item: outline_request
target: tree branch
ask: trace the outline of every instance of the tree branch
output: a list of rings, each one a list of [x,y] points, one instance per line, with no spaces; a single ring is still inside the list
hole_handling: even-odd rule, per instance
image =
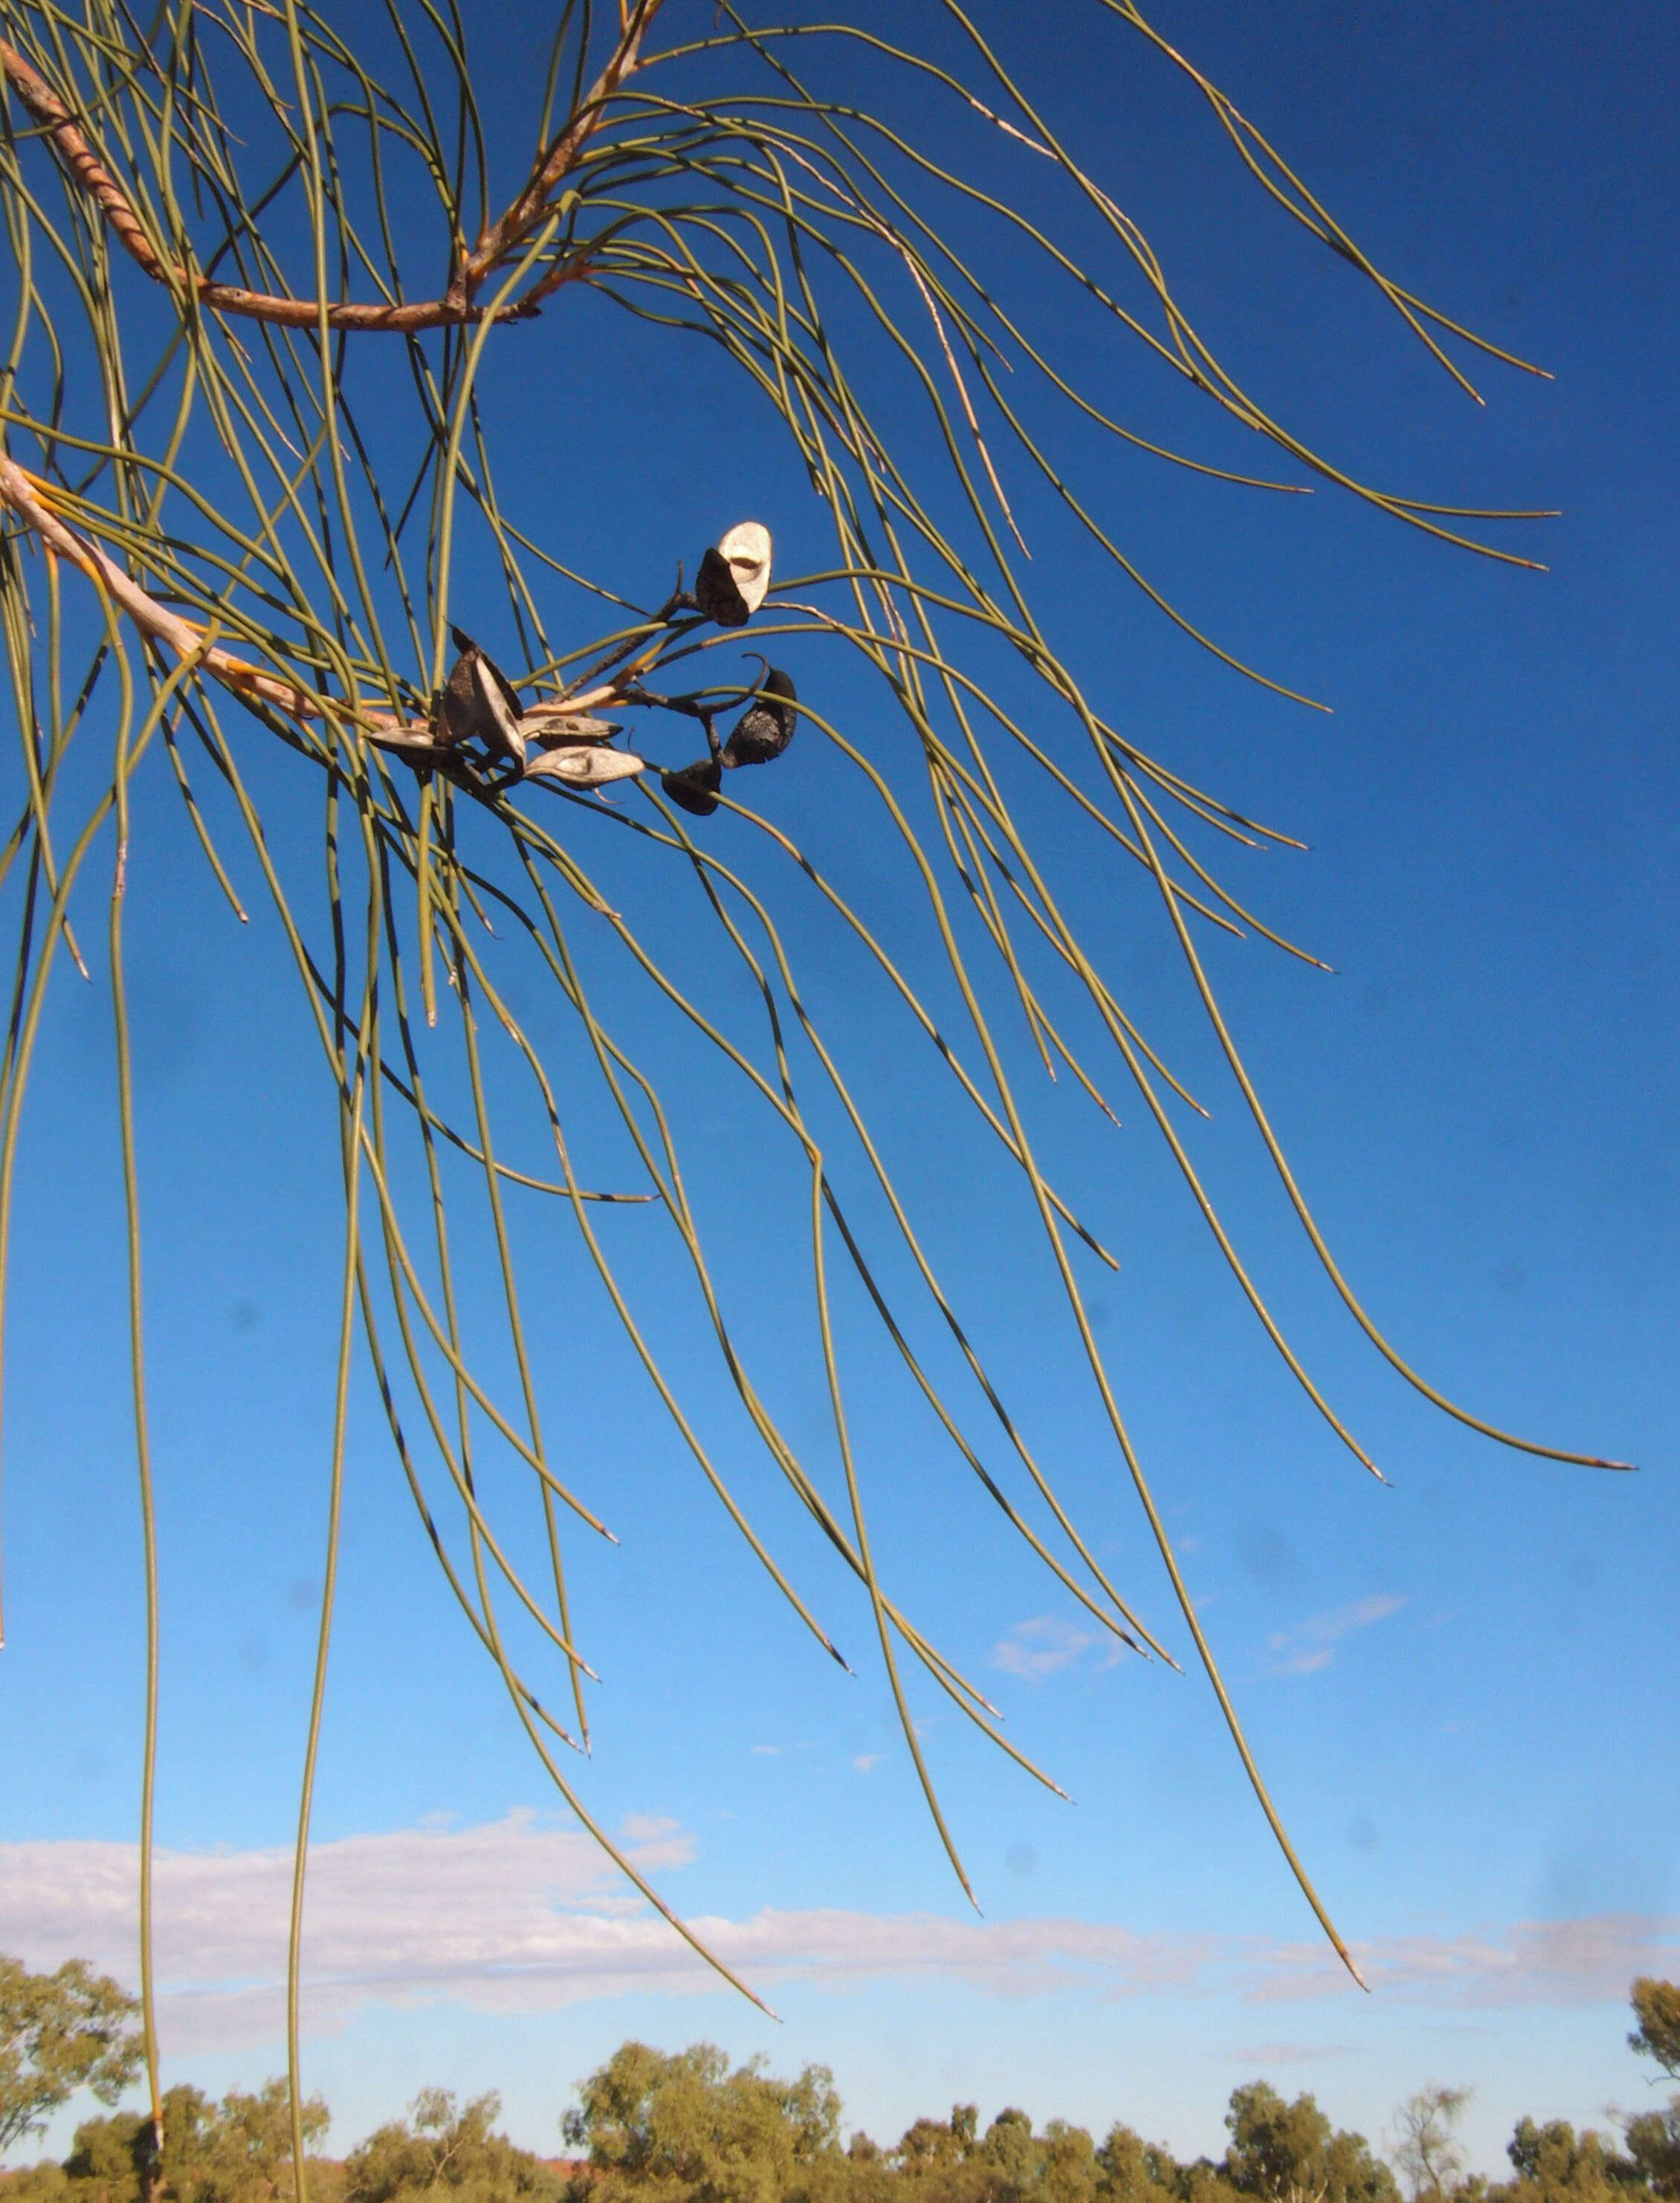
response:
[[[439,766],[478,787],[487,786],[469,759],[439,737],[431,717],[417,719],[358,700],[340,701],[264,671],[216,645],[207,644],[204,629],[152,597],[94,542],[71,527],[53,510],[49,486],[0,452],[0,505],[9,506],[54,555],[62,558],[92,582],[146,636],[209,673],[242,700],[265,704],[301,724],[326,720],[358,728],[370,741],[420,766]],[[560,745],[569,753],[565,760],[530,768],[533,775],[586,789],[644,771],[643,761],[597,743],[598,727],[586,718],[590,698],[560,698],[536,703],[519,716],[528,739],[544,751]],[[571,718],[580,722],[576,734],[564,730]]]
[[[323,315],[321,301],[264,293],[218,281],[161,258],[126,191],[90,145],[65,103],[32,63],[7,42],[0,39],[0,70],[25,109],[50,138],[74,180],[96,201],[119,241],[146,275],[174,290],[194,292],[202,307],[297,328],[319,327]],[[413,333],[432,328],[477,325],[488,318],[506,322],[534,317],[541,299],[583,273],[583,264],[552,269],[532,295],[494,312],[474,303],[471,296],[508,248],[528,232],[542,211],[542,199],[531,198],[537,181],[564,149],[555,180],[570,168],[577,151],[600,125],[600,114],[590,111],[635,66],[640,29],[621,44],[607,69],[518,202],[486,237],[499,240],[488,256],[482,244],[444,298],[404,303],[328,301],[323,309],[328,328]],[[660,0],[645,0],[639,12],[644,28]]]
[[[621,34],[608,63],[546,153],[540,157],[523,192],[497,222],[485,229],[463,269],[458,288],[464,304],[480,287],[497,263],[543,215],[556,189],[575,165],[583,148],[600,127],[607,103],[639,66],[641,45],[663,0],[636,0],[621,13]],[[551,275],[542,287],[555,287]]]

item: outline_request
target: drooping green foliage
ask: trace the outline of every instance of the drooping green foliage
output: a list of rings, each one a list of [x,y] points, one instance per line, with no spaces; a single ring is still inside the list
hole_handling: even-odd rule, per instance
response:
[[[15,951],[0,1091],[0,1268],[28,1072],[56,969],[101,951],[110,966],[127,1214],[134,1404],[150,1618],[141,1846],[141,1958],[148,2059],[159,2119],[151,1970],[156,1567],[124,890],[147,859],[130,787],[143,771],[177,786],[206,865],[240,920],[240,876],[259,882],[308,1003],[338,1107],[345,1197],[327,1565],[300,1806],[290,1993],[294,2094],[299,1933],[316,1741],[333,1611],[352,1356],[366,1354],[402,1477],[516,1716],[561,1793],[611,1849],[557,1755],[588,1739],[586,1653],[575,1639],[564,1571],[566,1514],[600,1534],[587,1465],[561,1473],[529,1342],[510,1215],[541,1208],[564,1254],[598,1279],[704,1479],[817,1643],[841,1656],[730,1488],[624,1284],[615,1211],[651,1204],[767,1460],[864,1592],[901,1723],[941,1840],[962,1874],[906,1696],[904,1662],[1034,1776],[992,1706],[918,1627],[874,1556],[834,1316],[840,1272],[861,1287],[877,1352],[907,1376],[990,1504],[1117,1640],[1163,1651],[1096,1556],[965,1327],[873,1129],[870,1099],[807,1007],[784,918],[794,898],[818,900],[1041,1225],[1066,1319],[1255,1793],[1318,1919],[1348,1956],[1290,1846],[1202,1631],[1097,1342],[1081,1283],[1084,1256],[1114,1260],[1037,1161],[1031,1114],[1001,1037],[1008,1024],[1113,1114],[1106,1088],[1118,1076],[1166,1141],[1239,1288],[1314,1406],[1367,1468],[1375,1467],[1289,1345],[1198,1178],[1186,1134],[1196,1102],[1083,943],[1091,896],[1107,886],[1087,862],[1070,877],[1046,815],[1138,869],[1158,909],[1160,947],[1203,1013],[1329,1279],[1380,1352],[1473,1428],[1566,1461],[1447,1402],[1405,1363],[1342,1275],[1225,1025],[1197,943],[1209,926],[1299,954],[1214,876],[1214,844],[1287,842],[1201,788],[1090,703],[1062,653],[1052,607],[1034,605],[1008,480],[1032,481],[1098,546],[1128,586],[1216,650],[1129,560],[1056,455],[1058,421],[1157,450],[1163,461],[1225,475],[1233,494],[1297,492],[1312,480],[1458,547],[1516,558],[1489,530],[1535,515],[1465,512],[1362,483],[1244,389],[1177,299],[1149,242],[954,0],[929,0],[926,27],[954,62],[910,50],[899,10],[811,32],[713,0],[565,1],[529,111],[488,117],[474,83],[479,24],[454,7],[394,6],[377,19],[281,0],[163,0],[145,25],[115,0],[25,0],[7,11],[0,174],[16,308],[0,363],[0,605],[18,730],[20,777],[0,869]],[[532,346],[587,288],[649,335],[697,340],[783,435],[790,474],[823,510],[832,552],[819,571],[771,573],[771,544],[748,520],[707,547],[657,540],[633,575],[593,570],[587,526],[539,537],[485,425]],[[738,1081],[743,1138],[778,1143],[802,1180],[797,1222],[809,1234],[813,1320],[778,1350],[807,1355],[828,1403],[843,1498],[831,1499],[766,1403],[703,1227],[682,1079],[656,1081],[627,1037],[648,1000],[683,1020],[695,1050]],[[859,819],[906,865],[956,1030],[861,915],[855,883],[831,874],[778,824],[766,792],[815,741],[844,761]],[[1465,348],[1509,359],[1382,275],[1227,97],[1159,37],[1133,0],[1096,0],[1135,59],[1186,75],[1257,184],[1463,383]],[[1062,316],[1084,315],[1102,345],[1138,346],[1159,372],[1265,441],[1284,477],[1239,475],[1164,450],[1068,380],[1056,342]],[[659,927],[678,904],[710,933],[721,987],[745,978],[761,1018],[755,1036],[678,977]],[[527,1471],[548,1553],[535,1587],[512,1559],[479,1476],[494,1455]],[[252,746],[286,753],[288,816],[318,806],[324,891],[268,830]],[[488,1311],[464,1291],[449,1219],[467,1205],[487,1221],[500,1270]],[[571,1090],[513,1004],[540,983],[592,1089]],[[510,1609],[543,1634],[571,1700],[564,1719],[535,1690],[506,1630]],[[873,1250],[820,1125],[834,1121],[886,1223]],[[634,1182],[593,1184],[591,1127],[610,1122]],[[717,670],[744,626],[796,669]],[[917,135],[938,107],[972,135],[961,167]],[[868,114],[824,80],[861,57],[879,77]],[[861,670],[877,714],[843,722],[825,700]],[[493,611],[524,663],[510,671],[472,639]],[[634,853],[632,893],[604,892],[602,852]],[[1034,270],[1023,307],[984,254]],[[524,1081],[524,1124],[506,1123],[509,1072]]]
[[[1235,2203],[1240,2196],[1275,2203],[1395,2203],[1394,2179],[1359,2135],[1337,2130],[1307,2094],[1288,2105],[1263,2082],[1235,2091],[1226,2121],[1233,2138],[1222,2162],[1185,2164],[1117,2123],[1098,2147],[1086,2129],[1056,2118],[1038,2131],[1026,2111],[1007,2106],[983,2128],[974,2105],[955,2105],[948,2120],[917,2119],[890,2148],[855,2134],[843,2152],[838,2139],[839,2105],[826,2070],[810,2068],[793,2084],[777,2081],[753,2065],[731,2072],[722,2052],[703,2045],[671,2057],[631,2042],[581,2087],[579,2106],[565,2121],[567,2142],[589,2150],[587,2171],[573,2182],[571,2203],[807,2203],[807,2199],[872,2203]]]
[[[1624,2184],[1629,2168],[1615,2149],[1613,2141],[1593,2128],[1576,2130],[1566,2119],[1541,2123],[1527,2116],[1519,2121],[1506,2150],[1516,2177],[1490,2191],[1502,2203],[1608,2203],[1617,2188]]]
[[[62,2166],[69,2195],[89,2203],[155,2203],[165,2194],[178,2203],[293,2203],[298,2187],[293,2176],[291,2100],[286,2080],[273,2078],[255,2092],[232,2089],[217,2103],[185,2083],[163,2093],[161,2152],[151,2114],[120,2113],[85,2122],[76,2129],[74,2149]],[[327,2106],[317,2096],[300,2106],[300,2121],[306,2147],[317,2143],[329,2123]]]
[[[671,2054],[630,2040],[582,2083],[559,2124],[572,2159],[546,2162],[494,2131],[500,2105],[494,2093],[460,2104],[447,2089],[423,2089],[405,2117],[378,2128],[341,2163],[311,2159],[311,2191],[334,2203],[1398,2203],[1397,2170],[1412,2193],[1461,2203],[1618,2203],[1680,2195],[1673,2160],[1640,2139],[1653,2113],[1624,2118],[1624,2151],[1598,2131],[1523,2117],[1507,2148],[1514,2178],[1499,2185],[1465,2172],[1454,2131],[1470,2091],[1431,2083],[1396,2106],[1388,2164],[1356,2132],[1338,2129],[1307,2093],[1289,2101],[1264,2080],[1238,2087],[1229,2098],[1224,2156],[1185,2161],[1117,2121],[1098,2145],[1087,2129],[1054,2117],[1038,2129],[1026,2111],[1006,2106],[985,2126],[973,2103],[914,2121],[896,2144],[880,2145],[860,2129],[843,2140],[843,2109],[829,2069],[811,2064],[791,2080],[772,2075],[760,2058],[732,2069],[724,2052],[703,2042]],[[275,2079],[252,2094],[233,2090],[218,2106],[189,2086],[164,2097],[165,2152],[157,2159],[150,2117],[123,2114],[83,2123],[68,2160],[0,2176],[3,2203],[280,2203],[291,2196],[286,2083]],[[301,2111],[307,2140],[316,2142],[328,2126],[326,2105],[312,2098]],[[1633,1990],[1637,2015],[1671,1984],[1642,1979]],[[1668,2149],[1680,2124],[1679,2101],[1669,2110]]]
[[[353,2151],[344,2165],[344,2203],[415,2203],[428,2195],[437,2203],[559,2203],[563,2183],[556,2174],[494,2130],[501,2105],[494,2092],[458,2105],[451,2092],[429,2088],[415,2099],[406,2118],[379,2128]]]
[[[1630,2047],[1655,2061],[1667,2076],[1680,2081],[1680,1984],[1649,1977],[1640,1977],[1633,1982],[1630,1996],[1636,2023],[1629,2038]]]
[[[984,2124],[975,2105],[956,2104],[947,2118],[920,2117],[891,2145],[856,2131],[842,2147],[839,2105],[826,2070],[811,2068],[794,2083],[777,2080],[756,2064],[731,2070],[723,2053],[702,2044],[673,2055],[629,2042],[580,2088],[578,2106],[564,2120],[567,2143],[589,2153],[570,2186],[572,2203],[1398,2203],[1397,2171],[1414,2196],[1449,2199],[1451,2203],[1609,2203],[1677,2194],[1671,2166],[1640,2140],[1651,2113],[1624,2120],[1624,2141],[1560,2121],[1519,2120],[1508,2148],[1513,2178],[1500,2184],[1466,2172],[1453,2131],[1470,2092],[1433,2084],[1401,2102],[1393,2117],[1390,2164],[1359,2133],[1337,2128],[1308,2093],[1289,2100],[1264,2080],[1239,2086],[1229,2100],[1224,2155],[1185,2161],[1116,2122],[1098,2145],[1086,2129],[1055,2118],[1038,2129],[1025,2111],[1006,2107]]]
[[[69,1960],[50,1974],[31,1972],[20,1960],[0,1954],[0,2158],[43,2126],[48,2116],[85,2087],[104,2103],[114,2103],[141,2067],[142,2045],[134,2023],[139,2005],[121,1987],[79,1959]]]
[[[1227,2177],[1239,2192],[1272,2203],[1399,2203],[1394,2181],[1387,2165],[1374,2158],[1363,2135],[1335,2130],[1310,2094],[1300,2094],[1290,2104],[1265,2082],[1239,2088],[1232,2096],[1226,2122],[1232,2138],[1224,2162]]]
[[[826,2069],[808,2066],[791,2082],[772,2078],[756,2062],[732,2070],[722,2051],[704,2043],[668,2056],[638,2042],[627,2042],[580,2088],[578,2106],[565,2116],[563,2130],[569,2146],[587,2149],[590,2171],[587,2190],[605,2203],[644,2195],[653,2203],[788,2203],[825,2194],[838,2162],[839,2101]]]
[[[1680,2097],[1671,2097],[1665,2109],[1644,2111],[1627,2117],[1623,2128],[1624,2147],[1636,2181],[1665,2199],[1680,2198]]]
[[[1632,1983],[1630,1997],[1636,2024],[1629,2039],[1630,2047],[1654,2060],[1665,2076],[1680,2082],[1680,1983],[1643,1976]],[[1680,2095],[1674,2095],[1664,2110],[1650,2110],[1636,2114],[1625,2123],[1624,2139],[1629,2156],[1656,2193],[1669,2198],[1680,2197]]]

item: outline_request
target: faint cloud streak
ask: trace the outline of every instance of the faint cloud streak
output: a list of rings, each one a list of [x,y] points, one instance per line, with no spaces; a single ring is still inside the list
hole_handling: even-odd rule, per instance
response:
[[[610,1995],[709,1993],[721,1986],[580,1832],[522,1811],[480,1828],[426,1827],[322,1843],[311,1853],[304,1950],[306,2010],[313,2033],[336,2032],[370,2006],[455,2002],[486,2012],[543,2012]],[[1114,1923],[1041,1917],[985,1921],[932,1914],[764,1909],[744,1919],[690,1915],[690,1925],[719,1958],[760,1986],[792,1976],[838,1993],[896,1979],[941,1982],[1005,1999],[1073,1993],[1102,2003],[1162,1993],[1235,1994],[1251,2005],[1299,2002],[1356,1993],[1322,1946],[1192,1934],[1138,1933]],[[291,1852],[158,1852],[155,1869],[157,1952],[166,2039],[174,2054],[275,2043],[282,2032]],[[1403,2001],[1460,2009],[1619,2003],[1633,1975],[1673,1973],[1680,1961],[1680,1916],[1610,1914],[1373,1940],[1355,1948],[1372,1986]],[[0,1844],[0,1946],[38,1967],[78,1954],[122,1978],[132,1977],[136,1935],[136,1849],[129,1844],[70,1840]],[[642,1872],[678,1869],[694,1856],[692,1838],[672,1821],[637,1816],[622,1824],[619,1839]],[[1283,2040],[1263,2045],[1263,2063],[1298,2063],[1303,2046]]]
[[[1041,1615],[1019,1622],[993,1647],[990,1660],[995,1668],[1028,1681],[1038,1682],[1080,1664],[1085,1654],[1096,1647],[1103,1647],[1101,1657],[1089,1664],[1103,1669],[1115,1665],[1125,1650],[1118,1639],[1108,1633],[1085,1627],[1062,1616]]]
[[[1304,1674],[1323,1671],[1332,1664],[1339,1642],[1346,1636],[1378,1623],[1400,1610],[1408,1603],[1401,1594],[1376,1594],[1314,1617],[1289,1632],[1275,1633],[1269,1639],[1273,1672],[1282,1674]]]

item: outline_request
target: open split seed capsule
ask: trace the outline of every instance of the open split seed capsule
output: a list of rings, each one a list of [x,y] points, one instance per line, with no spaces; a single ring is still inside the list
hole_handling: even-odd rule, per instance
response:
[[[745,522],[736,525],[703,554],[693,594],[701,613],[722,627],[743,626],[763,602],[770,583],[772,546],[769,531],[760,523]]]
[[[645,761],[637,756],[600,745],[574,743],[539,751],[525,765],[523,783],[542,781],[556,785],[589,791],[640,774],[646,770]]]
[[[437,717],[441,738],[453,747],[474,738],[482,741],[493,758],[511,759],[524,767],[526,742],[520,724],[522,704],[511,682],[475,641],[457,627],[450,629],[459,654],[440,696]]]

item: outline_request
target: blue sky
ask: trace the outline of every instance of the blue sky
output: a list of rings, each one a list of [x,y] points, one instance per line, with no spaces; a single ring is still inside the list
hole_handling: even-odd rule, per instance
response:
[[[1316,715],[1242,682],[1174,632],[1011,479],[1046,622],[1095,694],[1156,755],[1311,845],[1230,869],[1269,920],[1337,968],[1310,972],[1252,942],[1210,950],[1238,1037],[1340,1260],[1403,1350],[1480,1412],[1558,1443],[1632,1458],[1636,1479],[1506,1455],[1431,1412],[1364,1345],[1316,1272],[1164,952],[1157,912],[1085,844],[1061,876],[1139,1013],[1215,1109],[1192,1152],[1323,1387],[1393,1478],[1382,1490],[1316,1425],[1216,1255],[1136,1103],[1115,1133],[1067,1082],[1033,1091],[1046,1162],[1121,1255],[1092,1287],[1105,1350],[1211,1636],[1293,1834],[1375,1993],[1345,1982],[1267,1837],[1204,1682],[1113,1659],[1060,1588],[1026,1566],[963,1490],[900,1383],[863,1358],[860,1311],[842,1304],[884,1572],[1076,1800],[1070,1809],[916,1696],[922,1735],[984,1911],[977,1922],[944,1865],[897,1736],[865,1604],[827,1565],[735,1415],[646,1211],[615,1216],[615,1246],[744,1499],[860,1671],[854,1680],[812,1645],[751,1565],[618,1338],[569,1235],[521,1222],[550,1441],[622,1543],[573,1540],[578,1631],[604,1678],[579,1782],[675,1903],[761,1985],[779,2026],[700,1974],[570,1832],[454,1609],[403,1489],[364,1370],[353,1403],[340,1615],[322,1747],[305,2068],[346,2144],[424,2083],[502,2089],[510,2130],[553,2147],[571,2085],[626,2035],[832,2064],[849,2117],[878,2138],[919,2112],[1013,2102],[1214,2151],[1232,2086],[1261,2073],[1377,2137],[1393,2103],[1427,2078],[1474,2086],[1473,2154],[1494,2171],[1519,2113],[1601,2119],[1646,2100],[1624,2042],[1627,1980],[1677,1970],[1675,67],[1670,9],[1162,6],[1157,17],[1399,281],[1548,369],[1477,369],[1472,406],[1346,271],[1245,192],[1233,154],[1182,86],[1095,8],[1037,15],[1023,67],[1078,151],[1137,216],[1182,296],[1272,405],[1369,476],[1420,498],[1564,510],[1514,540],[1551,570],[1529,574],[1455,552],[1333,494],[1250,498],[1070,434],[1127,552],[1232,650],[1335,706]],[[159,1840],[168,2076],[221,2088],[279,2069],[274,1988],[325,1532],[339,1152],[330,1095],[282,944],[230,918],[189,837],[160,757],[138,793],[131,902],[165,1607]],[[92,1954],[132,1978],[141,1615],[106,992],[61,974],[26,1122],[11,1281],[1,1669],[0,1949]],[[821,517],[749,413],[719,417],[711,370],[570,294],[489,387],[519,452],[518,498],[562,558],[587,544],[630,592],[748,511],[774,529],[784,572],[814,562]],[[989,1353],[1105,1561],[1180,1658],[1187,1648],[1025,1205],[991,1171],[949,1086],[858,988],[816,912],[790,902],[790,938]],[[777,1350],[803,1312],[797,1172],[736,1140],[739,1107],[651,1016],[636,1034],[679,1084],[723,1261],[780,1411],[825,1475],[819,1379]],[[765,807],[923,956],[902,869],[847,815],[846,788],[810,735],[761,793]],[[1253,446],[1071,322],[1073,361],[1128,424],[1228,465]],[[541,11],[513,10],[501,53],[516,113]],[[495,1290],[482,1237],[464,1240],[478,1290]],[[291,769],[251,761],[271,807]]]

